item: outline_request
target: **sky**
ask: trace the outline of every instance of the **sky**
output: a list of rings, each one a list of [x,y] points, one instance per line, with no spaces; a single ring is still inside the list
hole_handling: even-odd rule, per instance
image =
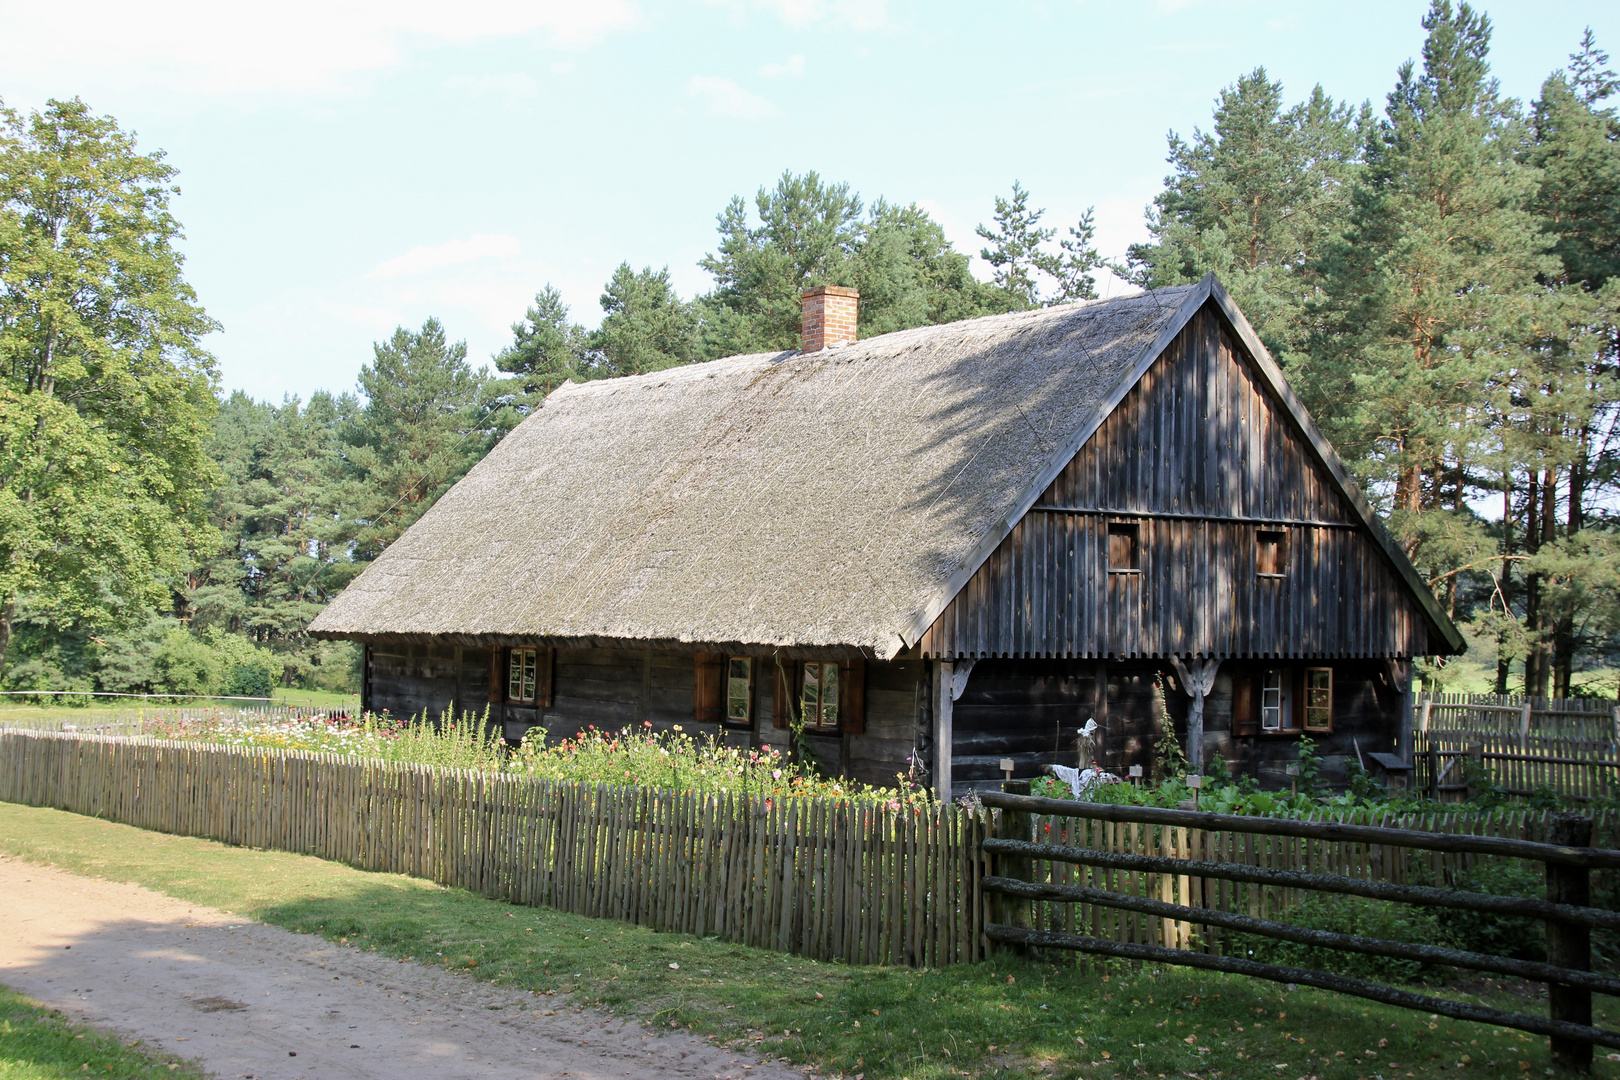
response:
[[[1163,183],[1167,132],[1207,126],[1217,92],[1260,65],[1297,101],[1319,82],[1332,97],[1381,106],[1401,63],[1420,54],[1426,0],[1362,0],[1356,4],[1271,0],[1000,0],[996,3],[886,0],[462,0],[458,3],[291,0],[268,6],[196,0],[0,0],[0,100],[24,110],[78,95],[178,168],[187,278],[222,329],[208,339],[225,389],[265,398],[352,389],[377,340],[436,315],[477,366],[502,347],[536,291],[554,283],[584,325],[598,322],[601,287],[618,263],[668,268],[684,297],[711,287],[697,261],[715,246],[714,217],[731,197],[810,169],[863,194],[926,207],[961,251],[978,251],[974,230],[1017,178],[1060,229],[1094,205],[1099,249],[1114,257],[1146,236],[1142,212]],[[1528,101],[1591,25],[1600,45],[1620,54],[1620,2],[1486,0],[1495,29],[1492,64],[1506,94]]]

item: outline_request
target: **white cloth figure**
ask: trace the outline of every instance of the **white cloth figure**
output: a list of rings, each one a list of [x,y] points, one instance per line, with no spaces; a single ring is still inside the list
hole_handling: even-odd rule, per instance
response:
[[[1083,769],[1054,764],[1050,766],[1054,776],[1068,786],[1077,800],[1088,800],[1091,794],[1097,787],[1121,782],[1120,778],[1099,769],[1088,767]]]
[[[1204,700],[1212,688],[1221,661],[1217,659],[1183,661],[1178,657],[1172,656],[1171,661],[1184,691],[1191,699],[1187,727],[1187,755],[1189,763],[1196,769],[1202,765],[1203,718]]]

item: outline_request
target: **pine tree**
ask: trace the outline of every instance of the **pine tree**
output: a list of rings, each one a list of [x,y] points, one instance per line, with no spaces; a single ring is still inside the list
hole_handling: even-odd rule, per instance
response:
[[[550,391],[565,382],[583,377],[582,371],[586,349],[586,332],[571,320],[569,309],[556,288],[548,284],[535,296],[522,321],[512,324],[513,342],[492,357],[496,369],[512,377],[492,383],[490,388],[503,410],[497,421],[502,430],[508,430],[536,407]]]
[[[649,372],[691,362],[696,358],[695,321],[689,306],[680,300],[673,287],[667,267],[655,273],[650,266],[637,273],[626,263],[621,263],[606,286],[600,300],[605,316],[599,328],[588,336],[589,358],[584,367],[589,377],[611,377]]]
[[[1490,22],[1464,3],[1454,11],[1448,0],[1435,0],[1422,25],[1428,30],[1421,73],[1409,62],[1403,65],[1354,190],[1345,237],[1331,244],[1320,264],[1323,300],[1311,307],[1319,319],[1299,378],[1305,395],[1341,450],[1362,461],[1375,486],[1389,485],[1397,530],[1415,555],[1426,537],[1450,536],[1452,548],[1465,547],[1455,530],[1416,522],[1413,516],[1446,509],[1465,527],[1467,494],[1476,484],[1492,417],[1486,396],[1527,359],[1523,346],[1541,309],[1538,278],[1557,270],[1546,239],[1528,208],[1537,172],[1517,157],[1527,133],[1511,102],[1502,101],[1487,65]]]
[[[350,461],[361,488],[355,500],[355,557],[373,559],[475,463],[493,444],[492,408],[482,401],[484,377],[467,365],[465,342],[449,343],[438,319],[428,318],[418,332],[399,327],[387,342],[375,344],[373,363],[362,367],[358,381],[367,402],[349,429]]]
[[[980,250],[980,255],[993,269],[994,284],[1001,291],[1003,310],[1027,310],[1040,306],[1042,300],[1038,276],[1052,264],[1043,247],[1057,234],[1055,229],[1039,225],[1046,209],[1030,209],[1029,192],[1015,179],[1010,198],[995,198],[994,229],[980,223],[975,233],[991,245]]]
[[[1131,279],[1148,288],[1193,282],[1215,271],[1272,352],[1281,358],[1300,349],[1305,337],[1304,306],[1317,284],[1311,265],[1346,224],[1351,184],[1359,170],[1362,146],[1372,113],[1365,103],[1358,110],[1333,102],[1318,85],[1306,101],[1285,108],[1282,83],[1271,80],[1264,68],[1258,68],[1219,93],[1210,132],[1195,129],[1189,141],[1170,133],[1168,159],[1174,169],[1147,216],[1154,243],[1133,245],[1127,256]]]
[[[1614,490],[1615,454],[1610,442],[1620,402],[1616,316],[1620,295],[1620,127],[1613,109],[1600,104],[1615,93],[1617,83],[1589,29],[1566,73],[1556,73],[1545,82],[1532,111],[1533,143],[1525,157],[1540,173],[1532,208],[1553,238],[1558,272],[1544,278],[1550,305],[1531,343],[1535,361],[1519,371],[1502,413],[1506,457],[1502,579],[1511,597],[1514,542],[1525,555],[1522,591],[1526,632],[1520,637],[1527,693],[1567,697],[1571,691],[1576,652],[1610,642],[1617,630],[1612,604],[1602,588],[1616,545],[1606,521],[1591,518],[1592,506]],[[1498,660],[1498,685],[1506,687],[1508,655]]]
[[[799,345],[800,293],[815,285],[846,285],[861,289],[860,322],[862,336],[981,315],[992,309],[995,293],[972,278],[966,257],[954,250],[938,224],[917,205],[901,206],[879,198],[863,216],[863,200],[845,184],[828,184],[812,171],[798,178],[785,172],[771,192],[761,188],[754,199],[759,225],[751,225],[746,201],[736,196],[718,217],[719,247],[699,264],[715,276],[716,288],[692,304],[699,326],[699,355],[708,358],[737,353],[794,349]]]

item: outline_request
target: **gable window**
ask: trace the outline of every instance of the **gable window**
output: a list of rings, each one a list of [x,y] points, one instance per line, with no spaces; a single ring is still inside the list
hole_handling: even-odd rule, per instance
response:
[[[837,730],[839,717],[839,664],[835,662],[805,662],[803,668],[800,702],[801,713],[805,727],[825,730]]]
[[[1131,573],[1140,572],[1140,524],[1132,522],[1110,522],[1107,527],[1108,555],[1109,573]]]
[[[1286,531],[1262,529],[1257,531],[1256,567],[1258,576],[1265,577],[1281,577],[1287,574],[1289,556],[1288,535]]]
[[[732,657],[727,659],[726,678],[726,719],[728,723],[747,724],[752,722],[754,666],[752,659],[744,657]]]
[[[538,680],[538,651],[534,649],[514,648],[509,651],[507,695],[507,702],[532,704],[537,700]]]
[[[1332,671],[1328,668],[1307,668],[1305,674],[1304,728],[1308,731],[1332,731]]]

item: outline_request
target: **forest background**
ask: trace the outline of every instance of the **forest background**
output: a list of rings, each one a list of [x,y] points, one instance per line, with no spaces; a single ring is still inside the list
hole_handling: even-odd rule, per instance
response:
[[[199,343],[214,326],[185,280],[171,208],[175,169],[78,99],[0,118],[0,689],[267,695],[274,686],[349,691],[357,686],[358,649],[309,639],[303,628],[336,593],[562,382],[632,374],[739,353],[795,348],[800,290],[821,283],[860,288],[862,335],[1094,297],[1103,269],[1150,288],[1219,274],[1442,601],[1470,634],[1472,666],[1497,693],[1614,696],[1620,614],[1616,492],[1620,347],[1620,84],[1590,31],[1528,105],[1503,97],[1489,70],[1490,21],[1468,6],[1433,3],[1421,58],[1400,68],[1382,109],[1332,99],[1320,85],[1296,103],[1260,69],[1220,91],[1209,129],[1169,138],[1170,175],[1146,212],[1151,239],[1111,265],[1095,251],[1091,215],[1054,227],[1016,181],[978,231],[993,280],[980,281],[927,212],[803,173],[721,208],[707,294],[682,299],[664,270],[621,264],[603,288],[601,325],[586,332],[550,285],[541,288],[490,367],[476,367],[435,318],[377,343],[354,392],[268,402],[219,392],[215,363]],[[1455,682],[1465,665],[1426,665],[1430,686]]]

